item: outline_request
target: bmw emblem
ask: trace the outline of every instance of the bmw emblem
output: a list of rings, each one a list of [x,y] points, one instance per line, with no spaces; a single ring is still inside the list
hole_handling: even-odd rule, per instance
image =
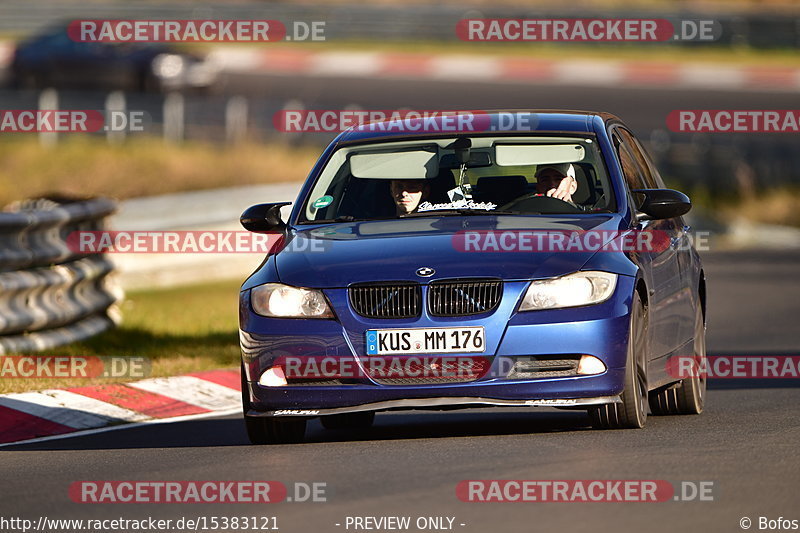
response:
[[[436,271],[432,268],[428,267],[422,267],[416,270],[416,274],[421,277],[428,277],[432,276],[435,272]]]

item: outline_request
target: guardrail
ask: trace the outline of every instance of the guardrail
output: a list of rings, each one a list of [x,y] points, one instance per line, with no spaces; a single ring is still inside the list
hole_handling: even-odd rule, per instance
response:
[[[694,187],[705,186],[716,195],[736,196],[750,189],[758,190],[800,184],[800,152],[797,148],[796,133],[677,133],[667,131],[664,116],[654,112],[629,124],[651,153],[662,174],[676,186],[691,191]],[[273,117],[283,109],[302,109],[312,106],[298,100],[287,101],[275,98],[251,97],[247,99],[213,94],[187,94],[182,97],[179,127],[171,127],[183,132],[183,139],[223,144],[230,141],[233,136],[260,142],[285,142],[291,144],[325,147],[339,132],[320,133],[316,132],[284,133],[274,128]],[[162,136],[165,129],[165,94],[126,94],[128,109],[144,110],[152,118],[146,131],[130,133],[129,138]],[[63,91],[57,93],[62,109],[101,109],[109,93],[97,91]],[[35,109],[39,91],[14,91],[0,89],[0,99],[8,109]],[[247,112],[247,120],[242,123],[227,120],[230,101],[243,99]],[[343,109],[363,109],[354,103],[337,106]],[[86,135],[103,136],[104,131]],[[230,122],[237,123],[237,128],[230,128]]]
[[[488,2],[477,5],[444,4],[380,5],[353,2],[349,4],[304,4],[285,2],[224,2],[195,1],[191,3],[174,1],[148,2],[87,2],[75,0],[4,0],[0,6],[0,32],[34,32],[51,25],[78,19],[174,19],[197,18],[224,19],[276,19],[288,24],[294,21],[325,21],[325,35],[328,40],[405,40],[454,41],[458,39],[454,26],[463,18],[656,18],[718,21],[722,31],[721,38],[701,46],[750,46],[756,48],[796,48],[800,46],[800,18],[796,9],[779,9],[774,6],[755,4],[753,9],[736,12],[711,8],[694,10],[666,3],[647,9],[627,7],[605,9],[589,5],[558,7],[555,2],[539,7],[532,2],[518,6],[494,5]],[[701,43],[675,41],[673,46],[697,46]]]
[[[123,295],[114,282],[114,265],[103,255],[84,256],[74,253],[66,244],[68,235],[74,231],[104,230],[106,217],[116,211],[116,202],[105,198],[81,200],[55,198],[18,202],[0,213],[0,354],[43,350],[84,339],[113,327],[120,320],[116,304]]]

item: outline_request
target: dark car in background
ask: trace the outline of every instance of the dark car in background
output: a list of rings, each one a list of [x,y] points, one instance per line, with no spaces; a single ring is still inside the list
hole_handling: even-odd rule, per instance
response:
[[[21,42],[16,47],[10,67],[12,85],[22,88],[38,89],[48,87],[105,90],[159,91],[208,88],[216,81],[218,70],[216,66],[202,57],[181,51],[167,45],[152,43],[128,43],[78,42],[71,39],[65,25],[42,32]]]

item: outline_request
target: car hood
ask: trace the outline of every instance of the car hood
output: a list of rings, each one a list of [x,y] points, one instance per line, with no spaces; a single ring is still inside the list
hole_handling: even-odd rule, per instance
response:
[[[579,270],[595,252],[590,251],[568,252],[558,251],[514,252],[466,252],[459,243],[464,231],[502,231],[527,230],[572,231],[591,230],[616,231],[620,229],[620,217],[612,214],[585,216],[540,216],[534,217],[512,216],[427,217],[332,224],[293,232],[285,248],[274,257],[280,281],[289,285],[320,288],[345,287],[354,282],[411,280],[425,282],[445,278],[474,277],[497,277],[510,280],[553,277]],[[436,273],[428,277],[420,277],[415,272],[422,267],[432,268]]]

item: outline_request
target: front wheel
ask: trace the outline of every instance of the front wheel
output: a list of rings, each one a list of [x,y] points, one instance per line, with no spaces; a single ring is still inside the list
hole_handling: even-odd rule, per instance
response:
[[[303,441],[305,434],[307,422],[306,418],[297,418],[279,419],[259,417],[254,417],[245,415],[245,421],[248,437],[252,444],[277,444],[298,443]]]
[[[624,390],[621,396],[621,403],[600,405],[590,408],[589,413],[593,428],[598,429],[611,429],[642,428],[645,424],[647,416],[648,398],[647,360],[649,346],[647,333],[647,313],[638,293],[634,293],[632,304],[630,329],[629,331],[624,385]]]
[[[26,69],[19,68],[14,70],[11,79],[11,88],[20,89],[35,90],[45,85],[42,82],[41,77],[34,72]]]

